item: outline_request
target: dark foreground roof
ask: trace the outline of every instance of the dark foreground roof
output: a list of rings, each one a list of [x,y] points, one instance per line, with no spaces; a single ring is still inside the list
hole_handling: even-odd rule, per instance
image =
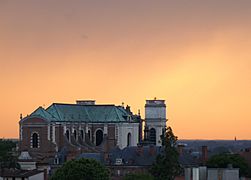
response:
[[[43,173],[43,171],[35,170],[25,170],[9,169],[4,169],[4,168],[0,170],[0,177],[12,177],[19,178],[17,177],[23,178],[21,177],[27,178],[40,173]]]
[[[79,155],[76,159],[86,158],[87,159],[93,159],[99,162],[103,163],[103,157],[101,153],[83,153]]]
[[[161,147],[159,146],[155,146],[151,145],[149,146],[145,146],[131,147],[127,147],[121,150],[118,148],[112,150],[109,154],[110,164],[112,165],[116,165],[117,158],[118,159],[122,159],[122,164],[120,165],[126,165],[147,166],[151,166],[155,161],[157,156],[161,151]]]
[[[120,165],[127,166],[125,165],[132,166],[150,166],[154,163],[156,159],[159,154],[163,153],[163,147],[159,146],[151,145],[146,146],[128,147],[127,147],[123,149],[116,148],[110,151],[109,156],[110,161],[110,165]],[[198,165],[198,160],[194,158],[191,154],[187,153],[185,153],[179,156],[179,163],[183,166],[193,166]],[[121,164],[117,164],[118,160],[118,159],[122,160]]]

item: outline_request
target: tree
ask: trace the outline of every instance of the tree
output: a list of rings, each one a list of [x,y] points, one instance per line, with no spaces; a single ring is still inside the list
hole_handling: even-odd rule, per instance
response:
[[[251,174],[249,174],[250,170],[250,168],[248,165],[248,164],[244,158],[237,154],[219,154],[212,156],[207,162],[207,167],[212,168],[227,168],[230,164],[234,167],[232,168],[239,168],[240,172],[240,176],[250,176]]]
[[[175,146],[176,146],[177,138],[174,134],[170,126],[169,128],[166,128],[161,137],[162,141],[162,146],[163,150],[162,151],[157,157],[155,162],[150,170],[150,172],[156,179],[163,180],[174,180],[176,176],[180,174],[181,172],[181,168],[178,160],[179,156],[179,155]]]
[[[122,179],[125,180],[154,180],[153,176],[152,176],[149,174],[144,174],[140,173],[142,174],[128,174]]]
[[[14,142],[13,141],[0,139],[0,168],[19,168],[19,166],[17,162],[17,156],[14,155],[14,151],[12,150],[16,148],[16,143]]]
[[[104,180],[108,180],[109,178],[109,172],[107,168],[95,160],[91,159],[87,159],[81,158],[83,159],[67,161],[64,165],[55,172],[51,178],[51,180],[70,180],[74,179],[88,180],[100,180],[100,179]]]

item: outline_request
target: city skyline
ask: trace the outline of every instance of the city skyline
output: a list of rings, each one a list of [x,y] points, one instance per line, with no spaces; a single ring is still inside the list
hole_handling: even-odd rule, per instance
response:
[[[125,1],[121,2],[108,0],[104,2],[94,1],[52,1],[46,0],[42,2],[26,1],[0,1],[0,59],[1,105],[0,116],[1,120],[0,137],[11,138],[17,138],[19,131],[18,121],[21,112],[25,116],[39,106],[47,107],[54,102],[63,103],[73,103],[79,99],[93,99],[99,104],[115,104],[120,106],[122,102],[131,106],[133,112],[137,113],[139,108],[144,118],[144,108],[145,100],[154,98],[166,100],[168,123],[180,139],[238,139],[251,139],[249,127],[251,116],[249,108],[251,101],[251,55],[250,51],[251,43],[250,31],[251,27],[251,2],[247,0],[236,1],[232,0],[212,1],[202,2],[198,0],[173,2],[174,1]]]

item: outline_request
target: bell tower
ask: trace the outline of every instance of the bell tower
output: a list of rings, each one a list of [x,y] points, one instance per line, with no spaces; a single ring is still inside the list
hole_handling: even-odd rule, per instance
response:
[[[161,136],[163,131],[166,127],[167,118],[166,117],[166,107],[165,100],[157,100],[156,98],[153,100],[146,100],[145,109],[145,124],[147,129],[148,127],[148,140],[154,144],[158,146],[161,146]]]

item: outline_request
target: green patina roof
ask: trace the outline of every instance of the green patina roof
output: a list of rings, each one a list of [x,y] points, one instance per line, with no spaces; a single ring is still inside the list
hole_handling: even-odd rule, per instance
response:
[[[43,108],[39,114],[43,114],[43,118],[44,117],[50,121],[65,122],[65,121],[76,122],[124,122],[128,121],[127,117],[131,115],[124,110],[124,108],[118,106],[112,105],[89,105],[67,104],[63,104],[55,103],[48,107],[45,111]]]
[[[33,113],[23,119],[23,120],[27,118],[31,118],[36,117],[44,119],[48,121],[52,121],[57,119],[51,114],[44,109],[44,108],[40,106],[40,107],[36,109]]]

